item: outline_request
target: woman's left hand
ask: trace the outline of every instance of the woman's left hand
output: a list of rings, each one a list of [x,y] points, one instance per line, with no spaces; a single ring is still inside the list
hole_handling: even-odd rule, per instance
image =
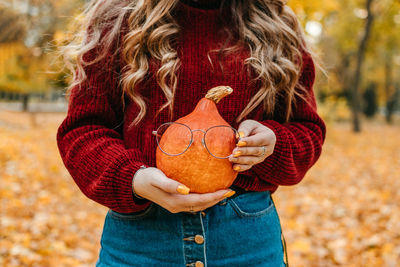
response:
[[[236,171],[245,171],[249,169],[254,165],[262,162],[269,156],[273,153],[276,142],[276,137],[274,132],[269,128],[258,122],[254,120],[245,120],[239,125],[238,130],[240,136],[239,141],[236,148],[232,151],[232,155],[228,158],[233,163],[233,169]]]

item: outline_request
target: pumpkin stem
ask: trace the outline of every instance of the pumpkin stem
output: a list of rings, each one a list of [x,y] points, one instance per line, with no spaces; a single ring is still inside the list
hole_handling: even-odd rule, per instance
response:
[[[206,95],[205,98],[212,100],[216,103],[218,103],[221,99],[230,94],[234,91],[233,90],[231,87],[227,86],[216,86],[218,87],[214,87],[209,90]]]

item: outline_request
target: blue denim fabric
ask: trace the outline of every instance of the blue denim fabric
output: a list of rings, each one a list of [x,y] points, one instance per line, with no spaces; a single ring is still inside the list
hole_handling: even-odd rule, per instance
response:
[[[207,267],[240,266],[261,266],[284,267],[284,249],[281,237],[281,226],[277,212],[268,190],[264,192],[245,192],[224,200],[203,212],[173,214],[161,207],[153,203],[143,211],[136,213],[124,214],[109,210],[106,216],[101,241],[101,247],[96,267],[115,266],[121,267],[128,266],[201,266],[201,262]]]

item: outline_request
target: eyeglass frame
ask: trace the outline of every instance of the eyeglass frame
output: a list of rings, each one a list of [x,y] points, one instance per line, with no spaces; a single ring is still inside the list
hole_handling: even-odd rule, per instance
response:
[[[237,139],[239,135],[238,131],[234,128],[230,126],[226,125],[219,125],[213,126],[209,128],[205,131],[201,129],[193,129],[193,130],[187,125],[182,123],[176,122],[167,122],[162,124],[154,131],[152,131],[152,134],[155,135],[158,148],[164,153],[170,156],[178,156],[186,152],[194,141],[193,136],[193,132],[199,131],[203,132],[203,136],[201,140],[202,145],[206,148],[207,152],[212,156],[218,159],[226,159],[230,157],[230,154],[226,157],[218,157],[212,154],[205,143],[205,136],[208,131],[213,128],[220,127],[227,127],[231,128],[234,132]],[[190,142],[186,149],[182,152],[178,154],[170,154],[164,151],[161,147],[158,140],[157,135],[158,130],[165,124],[179,124],[188,128],[191,134],[191,137]]]

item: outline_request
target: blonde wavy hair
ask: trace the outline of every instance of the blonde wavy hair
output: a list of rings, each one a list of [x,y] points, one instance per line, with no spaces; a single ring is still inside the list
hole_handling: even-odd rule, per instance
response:
[[[156,116],[164,109],[168,107],[171,121],[173,117],[174,96],[178,81],[176,74],[181,63],[175,47],[180,28],[171,13],[180,0],[132,0],[128,1],[112,0],[92,0],[86,7],[81,16],[83,20],[79,22],[81,26],[80,33],[64,47],[62,52],[67,64],[73,75],[72,81],[67,89],[67,96],[74,86],[81,85],[86,78],[84,67],[102,60],[111,49],[116,40],[120,39],[121,30],[125,24],[127,28],[119,48],[113,54],[120,53],[121,70],[119,83],[123,91],[121,98],[125,109],[124,94],[130,97],[140,108],[137,116],[129,126],[137,125],[144,117],[147,109],[145,101],[136,89],[137,84],[144,80],[149,70],[149,59],[154,58],[160,62],[160,66],[156,74],[156,79],[167,100],[158,111]],[[230,15],[224,20],[224,30],[237,41],[233,47],[222,47],[218,52],[220,58],[227,53],[235,51],[242,45],[247,46],[251,55],[244,61],[245,65],[252,68],[257,75],[254,80],[260,79],[262,85],[258,92],[252,97],[247,105],[236,119],[238,123],[262,102],[266,116],[273,116],[278,98],[283,99],[285,107],[279,110],[285,121],[289,121],[292,114],[292,106],[297,96],[307,101],[305,96],[306,90],[298,82],[302,67],[302,53],[308,51],[305,45],[303,32],[297,18],[283,0],[221,0],[220,11],[226,7]],[[86,59],[83,55],[94,48],[99,49],[96,58]]]

